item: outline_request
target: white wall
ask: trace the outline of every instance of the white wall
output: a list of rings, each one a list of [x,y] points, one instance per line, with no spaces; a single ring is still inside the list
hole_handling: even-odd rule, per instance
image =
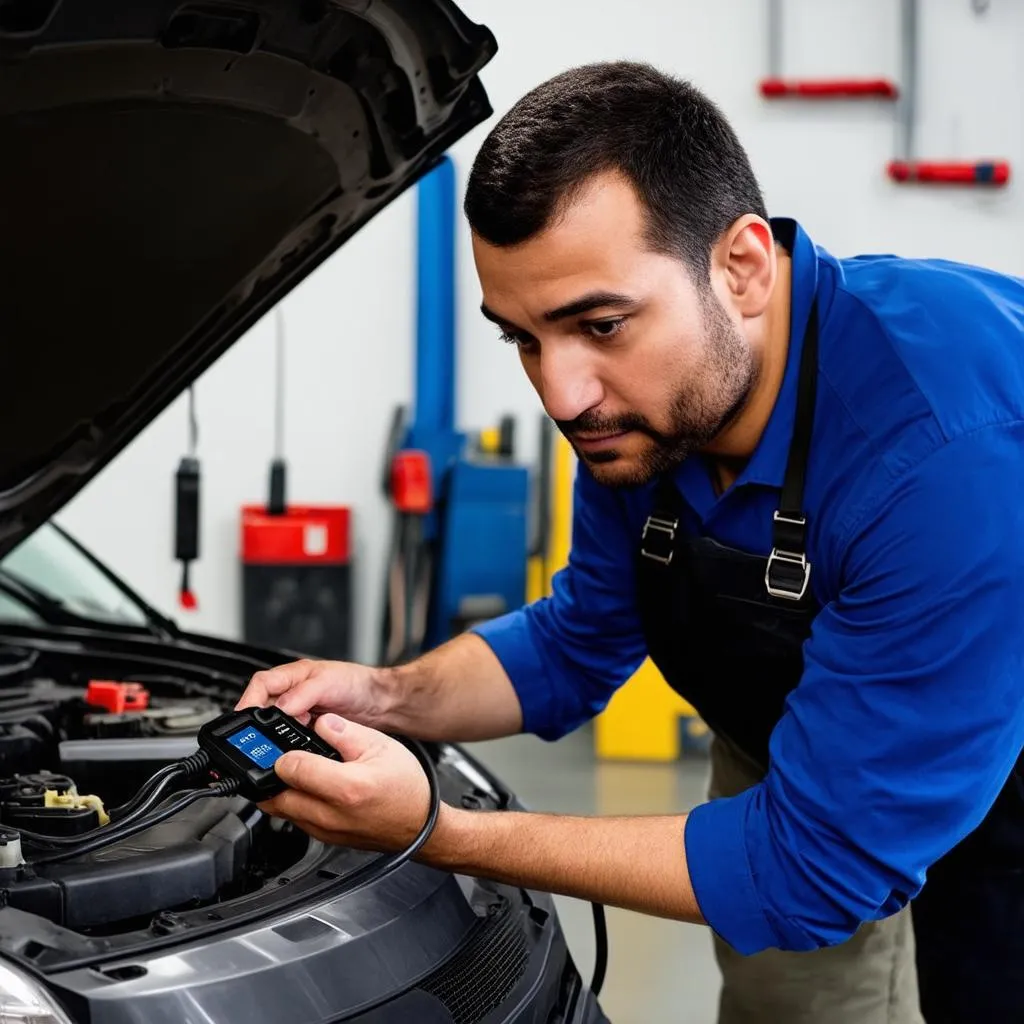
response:
[[[934,190],[889,184],[883,173],[895,140],[895,110],[877,102],[815,105],[765,104],[755,90],[764,69],[765,0],[635,0],[619,3],[584,0],[462,0],[469,16],[492,27],[501,51],[483,75],[498,116],[532,85],[568,66],[599,59],[641,58],[690,78],[722,104],[751,152],[772,213],[800,218],[818,242],[840,255],[869,250],[952,257],[1024,274],[1024,206],[1018,184],[999,192]],[[413,198],[408,195],[386,211],[285,302],[289,334],[287,451],[293,500],[352,503],[358,542],[357,610],[361,657],[372,656],[387,513],[377,489],[381,451],[392,406],[409,397],[413,335]],[[920,0],[922,37],[919,77],[919,156],[933,158],[1005,157],[1024,175],[1024,6],[1011,0],[992,0],[985,16],[973,15],[969,0]],[[265,494],[272,425],[273,327],[269,319],[254,328],[197,386],[203,468],[203,559],[194,572],[201,608],[183,621],[201,629],[237,636],[240,620],[237,560],[238,507]],[[172,474],[187,437],[184,399],[166,412],[62,514],[60,520],[162,608],[174,608],[178,571],[172,560]],[[792,75],[898,75],[898,0],[786,0],[785,70]],[[539,408],[518,367],[515,354],[478,315],[479,292],[461,229],[459,415],[464,426],[481,426],[508,410],[520,416],[524,452],[533,453]],[[452,150],[462,181],[486,130],[484,125]]]

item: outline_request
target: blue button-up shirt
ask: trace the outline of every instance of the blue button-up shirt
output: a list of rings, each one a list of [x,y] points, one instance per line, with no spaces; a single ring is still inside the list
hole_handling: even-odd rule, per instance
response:
[[[821,319],[817,404],[805,495],[813,589],[822,606],[804,649],[804,671],[770,740],[771,767],[763,782],[740,795],[701,804],[688,817],[683,841],[696,898],[707,923],[738,951],[806,950],[843,941],[863,922],[891,915],[921,890],[929,866],[980,823],[1007,778],[1024,742],[1024,282],[975,267],[885,256],[837,259],[819,247],[791,220],[774,224],[793,239],[791,335],[782,389],[758,446],[734,486],[717,497],[704,461],[691,457],[676,469],[674,479],[692,511],[692,527],[726,544],[764,555],[770,550],[772,512],[777,506],[795,414],[797,368],[812,298],[818,300]],[[555,576],[552,596],[477,628],[504,665],[521,700],[525,730],[554,740],[598,713],[647,656],[635,599],[634,560],[642,524],[652,509],[653,484],[618,492],[600,486],[582,465],[575,483],[573,543],[568,567]]]

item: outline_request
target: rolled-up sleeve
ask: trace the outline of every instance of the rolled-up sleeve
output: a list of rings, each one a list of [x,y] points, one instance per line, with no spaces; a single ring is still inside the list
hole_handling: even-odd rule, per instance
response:
[[[986,428],[948,442],[887,487],[885,493],[849,513],[841,554],[843,584],[839,596],[818,614],[805,649],[804,674],[771,738],[771,769],[763,782],[746,793],[697,807],[688,818],[684,842],[695,896],[708,924],[733,948],[748,955],[769,948],[808,950],[843,942],[864,922],[890,916],[921,891],[929,867],[981,823],[1013,768],[1024,743],[1024,434],[1019,425]]]
[[[636,543],[623,504],[616,493],[596,483],[584,466],[579,467],[574,486],[572,548],[567,566],[553,576],[551,596],[473,628],[490,645],[512,681],[523,711],[524,731],[552,740],[567,734],[603,710],[616,690],[636,671],[647,653],[636,605],[634,559]]]

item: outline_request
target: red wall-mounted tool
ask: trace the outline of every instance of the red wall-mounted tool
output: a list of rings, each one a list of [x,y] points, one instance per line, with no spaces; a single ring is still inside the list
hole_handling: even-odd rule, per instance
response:
[[[286,336],[283,312],[279,305],[275,311],[274,452],[270,468],[267,504],[243,506],[241,517],[241,550],[243,597],[243,637],[251,643],[323,658],[346,660],[352,659],[351,512],[346,506],[289,504],[287,498],[285,448],[285,394]]]
[[[194,387],[190,387],[188,393],[189,453],[181,458],[175,479],[175,557],[181,564],[181,580],[179,590],[179,603],[184,610],[191,611],[197,608],[197,600],[190,581],[190,565],[200,556],[200,493],[201,471],[197,455],[198,431],[195,409]]]
[[[844,77],[821,79],[796,79],[786,78],[783,73],[782,47],[783,21],[782,0],[768,0],[767,36],[768,40],[768,75],[759,84],[760,94],[767,99],[835,100],[850,99],[877,99],[889,101],[896,99],[899,91],[895,83],[885,78]]]
[[[250,505],[241,510],[241,551],[243,582],[243,637],[250,643],[292,651],[311,656],[350,661],[352,655],[351,510],[344,506],[288,506],[282,514],[271,514],[264,505]]]
[[[913,182],[937,184],[1004,185],[1008,183],[1010,176],[1010,165],[1007,161],[953,162],[907,161],[894,160],[888,164],[887,173],[892,180],[902,183]]]
[[[899,114],[897,156],[887,164],[887,174],[891,181],[900,184],[921,184],[996,187],[1005,186],[1010,178],[1010,164],[1003,160],[922,160],[917,158],[915,134],[916,118],[918,49],[919,40],[917,0],[901,0],[901,35],[902,91]],[[977,13],[983,13],[983,9],[976,8]]]
[[[883,79],[857,79],[787,80],[779,78],[766,78],[761,81],[759,87],[762,96],[767,99],[786,98],[813,99],[849,99],[872,98],[892,100],[898,97],[898,88],[893,82]]]

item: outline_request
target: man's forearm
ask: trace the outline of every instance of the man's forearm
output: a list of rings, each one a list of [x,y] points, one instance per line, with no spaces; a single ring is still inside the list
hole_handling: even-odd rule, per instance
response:
[[[478,635],[467,633],[458,636],[407,665],[378,670],[375,681],[379,689],[380,715],[376,725],[382,729],[422,739],[466,742],[512,735],[522,730],[522,712],[518,698],[505,670],[488,645]]]
[[[513,812],[475,812],[444,806],[435,833],[425,847],[421,860],[443,869],[606,904],[691,923],[704,923],[690,882],[683,837],[686,815],[619,818],[589,818]]]

